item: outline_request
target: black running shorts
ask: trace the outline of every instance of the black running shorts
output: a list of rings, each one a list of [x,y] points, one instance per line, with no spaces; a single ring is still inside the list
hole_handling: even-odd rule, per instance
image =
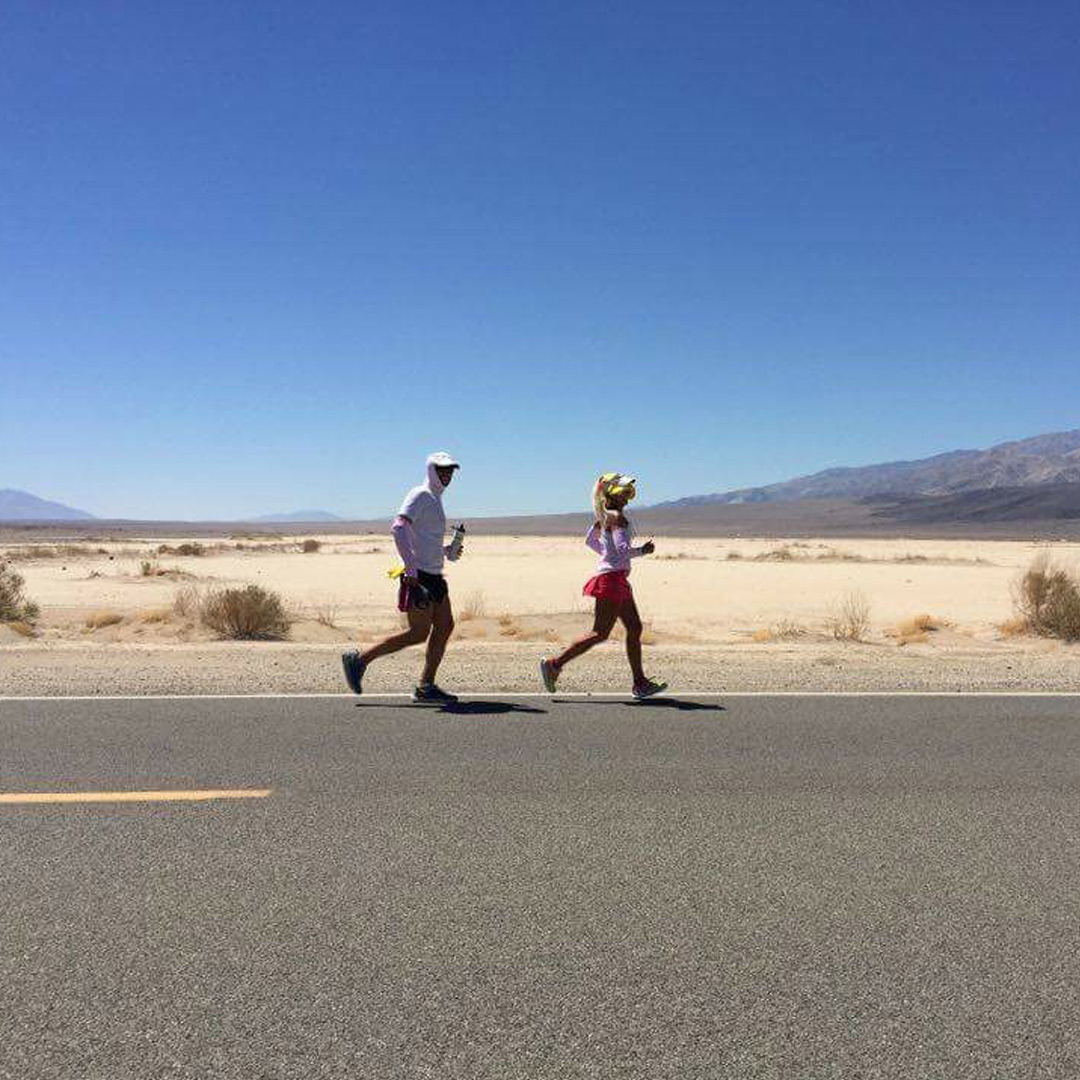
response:
[[[423,589],[421,590],[401,579],[398,600],[398,610],[404,612],[410,609],[423,609],[432,603],[443,603],[448,598],[448,588],[445,579],[442,575],[419,571],[416,578]]]
[[[448,598],[448,587],[445,577],[440,574],[434,574],[419,570],[417,574],[418,581],[427,589],[433,603],[442,603]]]

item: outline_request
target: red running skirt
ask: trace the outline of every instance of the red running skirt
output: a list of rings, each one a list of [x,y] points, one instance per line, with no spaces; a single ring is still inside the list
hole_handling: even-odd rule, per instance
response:
[[[628,571],[610,571],[599,574],[589,579],[583,589],[583,595],[615,602],[619,604],[633,600],[633,594],[628,578]]]

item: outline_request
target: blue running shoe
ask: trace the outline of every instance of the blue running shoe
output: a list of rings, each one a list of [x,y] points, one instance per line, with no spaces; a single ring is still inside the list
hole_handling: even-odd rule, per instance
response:
[[[345,679],[349,688],[353,693],[358,695],[362,694],[362,680],[366,665],[362,662],[358,651],[354,650],[342,654],[342,662]]]
[[[457,696],[443,690],[433,683],[424,685],[418,685],[413,692],[413,701],[419,703],[450,704],[458,701]]]
[[[668,688],[667,682],[657,682],[651,679],[647,679],[642,683],[635,684],[632,691],[634,699],[643,700],[663,692]]]

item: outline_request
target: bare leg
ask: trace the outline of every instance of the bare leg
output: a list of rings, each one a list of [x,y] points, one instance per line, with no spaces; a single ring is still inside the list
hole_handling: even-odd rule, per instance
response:
[[[431,634],[428,640],[424,669],[421,678],[421,686],[434,683],[437,670],[445,651],[446,645],[455,627],[450,598],[443,601],[432,605],[433,610]]]
[[[430,606],[424,609],[411,608],[407,613],[409,624],[408,629],[385,639],[377,643],[360,655],[360,660],[365,666],[375,659],[385,655],[389,655],[410,646],[421,644],[427,639],[433,622],[432,610]]]
[[[642,664],[642,650],[641,646],[642,624],[635,601],[632,599],[623,603],[619,612],[619,617],[625,627],[626,635],[626,650],[635,685],[644,683],[646,679]]]
[[[619,615],[619,604],[611,601],[597,598],[595,604],[594,626],[592,632],[577,639],[553,661],[559,670],[567,663],[607,639]]]

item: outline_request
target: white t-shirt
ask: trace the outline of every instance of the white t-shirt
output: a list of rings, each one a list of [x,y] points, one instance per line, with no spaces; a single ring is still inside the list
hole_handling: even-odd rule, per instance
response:
[[[434,574],[441,574],[444,566],[444,537],[446,529],[446,518],[441,499],[430,491],[428,487],[421,485],[409,490],[397,514],[412,520],[416,545],[417,569]]]

